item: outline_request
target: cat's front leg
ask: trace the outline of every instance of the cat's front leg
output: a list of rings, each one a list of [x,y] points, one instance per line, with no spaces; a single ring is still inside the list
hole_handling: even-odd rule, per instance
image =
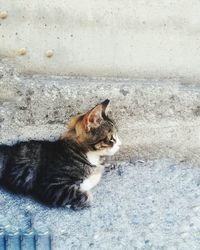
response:
[[[84,179],[82,183],[80,185],[80,189],[83,191],[88,191],[90,190],[98,184],[100,180],[104,170],[104,166],[103,165],[99,165],[95,167],[94,167],[93,171],[91,173],[88,177]]]
[[[80,210],[84,208],[87,208],[91,206],[91,204],[93,197],[92,199],[92,194],[88,191],[82,191],[79,189],[76,194],[75,200],[74,198],[71,203],[71,208],[74,210]]]
[[[89,191],[83,190],[80,187],[80,183],[82,183],[82,181],[76,181],[75,183],[71,185],[64,183],[62,185],[58,185],[62,183],[51,183],[46,189],[44,193],[46,194],[43,197],[43,201],[47,200],[47,203],[51,204],[56,207],[69,207],[75,210],[79,210],[90,206],[91,205],[92,197],[91,193]]]

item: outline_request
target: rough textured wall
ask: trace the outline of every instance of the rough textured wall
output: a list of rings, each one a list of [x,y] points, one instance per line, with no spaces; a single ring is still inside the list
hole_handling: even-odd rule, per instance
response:
[[[66,124],[71,116],[79,112],[84,112],[98,103],[103,100],[109,98],[111,102],[112,114],[118,124],[120,137],[123,143],[119,154],[117,155],[123,160],[132,158],[136,159],[144,158],[148,159],[161,158],[171,158],[179,160],[188,160],[200,163],[200,88],[198,84],[186,85],[180,82],[169,80],[161,81],[131,80],[117,79],[100,79],[76,78],[53,76],[36,76],[32,75],[26,76],[18,75],[8,64],[0,63],[0,143],[11,143],[17,140],[26,140],[31,138],[44,139],[54,139],[61,135],[66,129]]]
[[[199,47],[200,31],[200,2],[196,0],[181,0],[169,0],[165,1],[155,0],[124,0],[117,0],[113,1],[107,0],[96,1],[60,0],[55,1],[45,0],[41,1],[21,0],[16,1],[10,0],[0,0],[0,55],[9,57],[16,62],[19,70],[23,72],[34,72],[70,75],[132,77],[161,78],[181,77],[186,82],[200,80],[200,51]]]

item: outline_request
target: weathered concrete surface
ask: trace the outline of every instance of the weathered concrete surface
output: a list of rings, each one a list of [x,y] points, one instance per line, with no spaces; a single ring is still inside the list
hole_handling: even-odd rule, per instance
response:
[[[20,196],[15,196],[0,189],[0,205],[5,209],[0,211],[0,215],[3,215],[3,219],[9,221],[11,224],[23,229],[27,223],[27,219],[25,216],[26,211],[32,212],[34,224],[35,228],[44,227],[49,227],[53,235],[53,250],[86,250],[90,249],[107,250],[186,250],[190,249],[195,250],[199,250],[200,242],[200,172],[198,167],[182,164],[175,164],[173,161],[161,161],[133,162],[132,164],[124,163],[118,164],[116,169],[104,174],[101,183],[93,190],[94,200],[93,206],[89,209],[78,212],[69,211],[69,209],[50,209],[39,204],[29,198]]]
[[[149,159],[168,158],[180,160],[187,160],[200,163],[200,89],[199,85],[185,85],[181,81],[171,80],[160,81],[158,80],[127,80],[76,78],[52,76],[47,77],[30,75],[22,76],[18,75],[12,67],[7,65],[5,61],[0,64],[0,131],[0,143],[12,143],[13,141],[33,138],[44,139],[53,139],[63,134],[66,128],[66,124],[71,116],[79,112],[84,112],[106,98],[111,99],[112,114],[118,124],[120,136],[123,142],[121,150],[117,157],[123,160],[132,157],[136,159],[141,158]]]
[[[55,1],[45,0],[39,2],[30,0],[0,0],[0,11],[7,11],[7,18],[0,19],[0,56],[9,57],[16,62],[19,70],[23,72],[31,72],[51,74],[72,75],[126,77],[166,78],[171,77],[181,77],[187,82],[199,81],[200,77],[199,67],[200,63],[199,42],[200,20],[200,2],[196,0],[181,0],[169,0],[165,1],[155,0],[117,0],[113,1],[107,0],[96,1],[90,0],[83,1],[75,0],[59,0]],[[49,50],[53,50],[54,54],[51,58],[47,58],[45,53]],[[19,55],[23,53],[22,47],[27,50],[25,55]]]

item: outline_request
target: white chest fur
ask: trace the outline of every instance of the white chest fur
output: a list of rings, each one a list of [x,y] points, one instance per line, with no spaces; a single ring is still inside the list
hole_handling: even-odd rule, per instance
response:
[[[100,157],[100,156],[97,151],[90,151],[85,155],[87,155],[88,161],[92,164],[98,166],[100,163],[100,159],[99,161]]]
[[[88,152],[87,155],[87,157],[90,163],[94,165],[96,165],[96,167],[94,167],[94,170],[90,176],[86,179],[83,182],[80,186],[81,190],[86,191],[88,191],[98,184],[99,180],[100,181],[104,168],[100,163],[99,158],[101,157],[95,152]]]

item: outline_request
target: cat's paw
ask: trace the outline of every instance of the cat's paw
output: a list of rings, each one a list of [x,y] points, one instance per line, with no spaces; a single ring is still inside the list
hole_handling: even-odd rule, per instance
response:
[[[76,210],[76,211],[79,210],[90,207],[91,205],[92,200],[93,198],[91,193],[89,192],[81,192],[81,190],[77,196],[77,198],[73,201],[71,205],[71,209]]]

